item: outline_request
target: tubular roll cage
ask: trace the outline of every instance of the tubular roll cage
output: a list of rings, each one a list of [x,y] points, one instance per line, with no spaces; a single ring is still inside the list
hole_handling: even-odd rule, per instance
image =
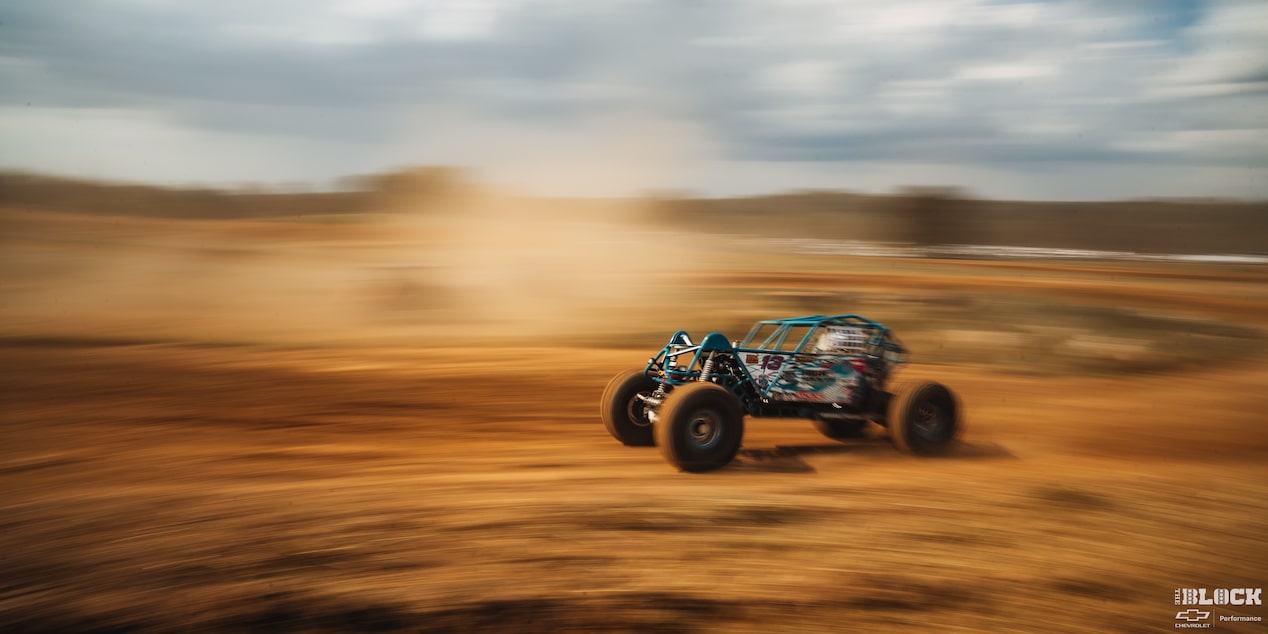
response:
[[[906,363],[906,348],[896,340],[886,326],[855,314],[832,315],[815,315],[757,322],[742,341],[733,344],[721,333],[711,332],[699,344],[693,343],[686,331],[677,331],[659,353],[649,359],[643,374],[666,386],[681,386],[695,381],[710,380],[714,361],[720,353],[729,355],[735,362],[726,364],[726,372],[717,374],[718,382],[736,395],[751,412],[769,403],[767,396],[774,382],[759,391],[746,365],[740,362],[739,353],[787,355],[814,354],[803,352],[823,325],[855,326],[869,334],[860,356],[867,360],[870,375],[878,371],[887,375],[879,366],[883,360],[893,363]],[[808,328],[794,348],[784,350],[789,334],[797,327]],[[773,331],[755,346],[755,341],[765,327],[774,327]],[[681,364],[682,359],[689,356],[690,361]]]

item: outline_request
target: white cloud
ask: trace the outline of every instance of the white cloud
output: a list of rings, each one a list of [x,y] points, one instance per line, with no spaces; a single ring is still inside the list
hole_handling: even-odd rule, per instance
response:
[[[774,64],[760,70],[759,79],[765,89],[780,92],[795,93],[814,96],[822,94],[825,90],[838,87],[838,64],[832,60],[809,59]]]
[[[464,2],[438,2],[424,3],[422,13],[418,18],[418,32],[428,38],[460,40],[491,36],[502,9],[498,2],[487,0],[468,0]]]
[[[897,80],[884,83],[874,94],[883,111],[901,118],[928,116],[954,116],[955,112],[951,79],[934,79],[932,80]]]
[[[396,18],[410,14],[411,7],[415,4],[412,0],[337,0],[329,6],[330,13],[352,19],[363,18]]]
[[[1025,63],[995,63],[971,66],[959,70],[953,75],[953,80],[984,81],[1012,81],[1039,78],[1057,74],[1057,66],[1049,64]]]
[[[1222,129],[1185,130],[1135,135],[1125,138],[1117,143],[1120,148],[1134,151],[1195,154],[1253,161],[1258,157],[1262,157],[1262,149],[1268,145],[1268,131],[1262,128],[1242,129]]]

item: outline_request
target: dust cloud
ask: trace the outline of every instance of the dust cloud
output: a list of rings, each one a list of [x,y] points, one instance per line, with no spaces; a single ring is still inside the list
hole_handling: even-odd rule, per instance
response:
[[[448,183],[438,192],[433,181],[453,178],[424,171],[412,177],[424,182],[388,187],[385,195],[361,201],[361,207],[337,214],[290,214],[265,208],[261,217],[220,219],[188,218],[130,208],[132,214],[52,213],[13,207],[2,209],[5,312],[0,327],[7,335],[108,339],[206,341],[233,343],[440,342],[603,333],[604,323],[626,323],[671,304],[677,297],[664,281],[698,268],[694,260],[708,241],[647,224],[649,200],[551,200],[490,191],[462,183]]]
[[[402,250],[393,266],[405,266],[419,275],[416,290],[428,289],[430,317],[452,325],[490,326],[489,335],[535,336],[600,333],[604,323],[627,323],[634,317],[659,309],[664,310],[678,298],[673,285],[665,283],[698,266],[690,236],[640,222],[649,213],[640,201],[579,201],[500,197],[455,202],[435,215],[405,216],[391,220],[416,237],[418,251]],[[407,318],[407,313],[397,313],[391,319]]]

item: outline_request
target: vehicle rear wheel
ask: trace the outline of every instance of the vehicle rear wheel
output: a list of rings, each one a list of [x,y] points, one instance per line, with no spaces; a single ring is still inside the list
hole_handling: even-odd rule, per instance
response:
[[[867,424],[867,420],[836,420],[814,419],[813,423],[817,431],[828,438],[836,440],[846,440],[864,437]]]
[[[743,412],[737,399],[726,389],[716,384],[695,382],[675,388],[667,397],[660,409],[655,427],[656,443],[665,459],[680,470],[690,472],[705,472],[721,468],[733,460],[741,445],[743,434]]]
[[[654,442],[653,428],[649,418],[646,405],[638,396],[647,396],[653,393],[659,385],[656,381],[645,375],[641,368],[623,372],[612,379],[605,388],[601,401],[601,415],[605,428],[613,437],[627,446],[652,446]]]
[[[937,382],[923,381],[906,387],[896,392],[891,400],[888,420],[892,441],[902,451],[920,455],[935,455],[944,452],[957,437],[961,429],[959,406],[955,397],[949,389]]]

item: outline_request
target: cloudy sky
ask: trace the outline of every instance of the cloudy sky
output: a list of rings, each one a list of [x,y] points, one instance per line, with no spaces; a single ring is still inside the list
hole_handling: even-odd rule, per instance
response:
[[[983,196],[1064,199],[1199,196],[1268,197],[1268,1],[1108,0],[1097,1],[909,0],[223,0],[215,3],[168,0],[6,0],[0,6],[0,168],[176,184],[302,183],[323,188],[341,177],[429,163],[468,166],[484,181],[546,193],[602,196],[671,189],[718,196],[817,187],[882,192],[904,185],[957,185]]]

